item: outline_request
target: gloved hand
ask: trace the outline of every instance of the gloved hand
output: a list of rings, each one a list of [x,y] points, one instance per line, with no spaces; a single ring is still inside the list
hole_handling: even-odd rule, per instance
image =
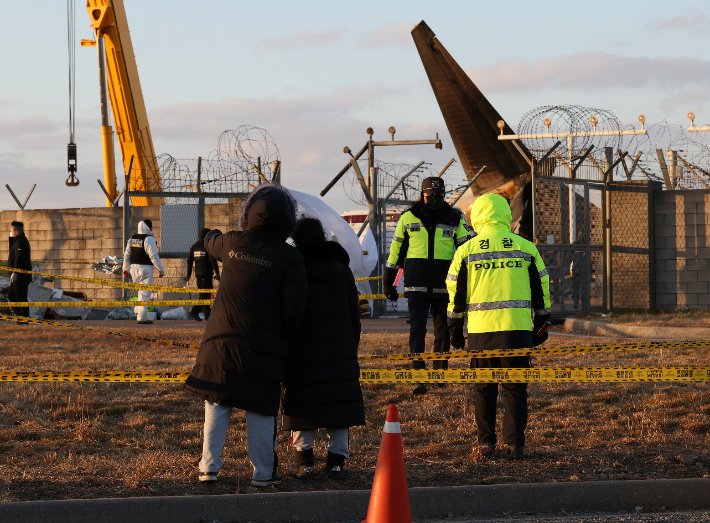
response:
[[[130,275],[129,271],[124,270],[123,272],[123,276],[126,278],[130,277]]]
[[[384,287],[384,294],[387,298],[388,300],[393,301],[397,301],[399,297],[396,288],[390,285],[385,284]]]
[[[463,332],[463,326],[456,327],[450,327],[450,342],[451,346],[458,350],[464,349],[465,345],[465,340]]]
[[[12,273],[10,277],[10,282],[13,283],[17,280],[17,273]]]
[[[543,344],[548,339],[549,335],[546,329],[551,325],[550,318],[551,316],[549,314],[541,315],[536,315],[534,320],[533,333],[532,331],[533,345],[536,346]]]

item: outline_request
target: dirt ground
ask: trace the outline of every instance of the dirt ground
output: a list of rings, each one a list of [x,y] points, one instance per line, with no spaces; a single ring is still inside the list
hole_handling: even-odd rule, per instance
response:
[[[689,309],[684,310],[680,309],[669,311],[649,311],[627,310],[619,309],[610,314],[596,312],[582,313],[575,314],[577,319],[643,326],[658,327],[699,327],[706,328],[710,327],[710,311],[695,310]]]
[[[709,477],[710,384],[704,383],[643,383],[635,384],[531,384],[525,462],[511,462],[500,456],[490,461],[481,461],[476,446],[473,385],[452,385],[415,398],[411,393],[414,385],[363,385],[368,424],[351,430],[351,459],[346,462],[346,479],[341,482],[326,479],[322,470],[325,455],[324,434],[318,435],[316,477],[307,483],[285,476],[293,462],[286,432],[279,432],[280,471],[286,478],[278,491],[370,489],[388,403],[396,402],[400,411],[409,487],[499,483]],[[175,384],[1,383],[0,392],[0,501],[83,498],[244,493],[256,491],[250,484],[251,468],[247,456],[244,412],[235,411],[223,454],[225,463],[217,485],[207,486],[197,483],[197,464],[201,452],[203,405]],[[1,371],[135,370],[188,371],[194,362],[194,350],[55,328],[0,324]],[[638,366],[708,365],[708,348],[699,349],[534,357],[535,366]],[[364,334],[360,350],[362,355],[407,352],[407,333]],[[142,335],[199,344],[200,329],[132,329]],[[617,339],[566,335],[556,329],[547,344],[568,345],[626,341]],[[468,366],[468,361],[452,361],[452,367]]]

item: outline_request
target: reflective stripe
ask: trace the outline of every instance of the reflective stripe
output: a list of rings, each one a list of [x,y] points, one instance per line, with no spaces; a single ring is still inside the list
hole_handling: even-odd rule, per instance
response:
[[[395,236],[393,237],[393,241],[402,242],[403,242],[403,239]]]
[[[434,288],[432,292],[435,293],[448,293],[448,289],[444,288]]]
[[[547,309],[534,309],[535,314],[538,315],[549,315],[551,314],[551,310],[549,308]]]
[[[387,262],[386,265],[387,268],[395,269],[399,269],[400,267],[398,265]]]
[[[540,278],[544,278],[543,277],[548,275],[548,271],[547,269],[543,269],[543,270],[539,272],[539,273]]]
[[[404,290],[406,292],[427,292],[427,287],[405,287]]]
[[[456,230],[456,227],[451,226],[443,224],[438,224],[437,223],[436,228],[439,228],[454,231]]]
[[[451,274],[447,274],[446,280],[453,281],[457,281],[458,279],[458,275]]]
[[[467,241],[471,239],[471,236],[468,235],[455,239],[457,246],[459,246]]]
[[[447,317],[456,319],[465,317],[465,313],[464,312],[460,313],[453,312],[451,311],[447,311]]]
[[[474,253],[466,257],[465,261],[469,263],[473,261],[516,258],[522,258],[529,262],[532,261],[532,255],[521,251],[493,251],[495,252]]]
[[[420,222],[418,223],[414,223],[406,224],[405,227],[407,229],[415,229],[417,230],[421,228],[422,227],[422,223]]]
[[[468,305],[467,310],[470,311],[477,311],[492,310],[512,308],[532,308],[532,302],[525,300],[510,300],[508,301],[489,302],[477,303],[472,303]]]
[[[397,434],[401,434],[401,429],[400,422],[395,422],[385,421],[384,427],[383,429],[383,433]]]

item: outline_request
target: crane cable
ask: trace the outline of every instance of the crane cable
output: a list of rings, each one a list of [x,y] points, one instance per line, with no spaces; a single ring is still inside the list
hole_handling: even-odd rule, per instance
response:
[[[67,0],[68,42],[69,82],[69,129],[70,141],[67,148],[68,158],[68,166],[69,176],[65,183],[69,186],[74,186],[79,185],[79,180],[75,177],[76,169],[76,164],[75,123],[75,54],[76,46],[75,29],[76,25],[75,18],[75,0]]]

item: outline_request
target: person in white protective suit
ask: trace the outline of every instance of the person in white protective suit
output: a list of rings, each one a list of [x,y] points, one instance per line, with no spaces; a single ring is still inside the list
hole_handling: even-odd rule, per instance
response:
[[[130,238],[126,246],[123,259],[123,273],[125,277],[131,276],[133,283],[153,285],[154,268],[159,271],[159,277],[164,277],[164,268],[160,259],[156,241],[152,230],[152,221],[147,219],[138,223],[138,233]],[[147,306],[138,306],[134,308],[138,324],[152,324],[147,315]],[[151,291],[140,290],[138,294],[138,301],[148,301],[151,297]]]

